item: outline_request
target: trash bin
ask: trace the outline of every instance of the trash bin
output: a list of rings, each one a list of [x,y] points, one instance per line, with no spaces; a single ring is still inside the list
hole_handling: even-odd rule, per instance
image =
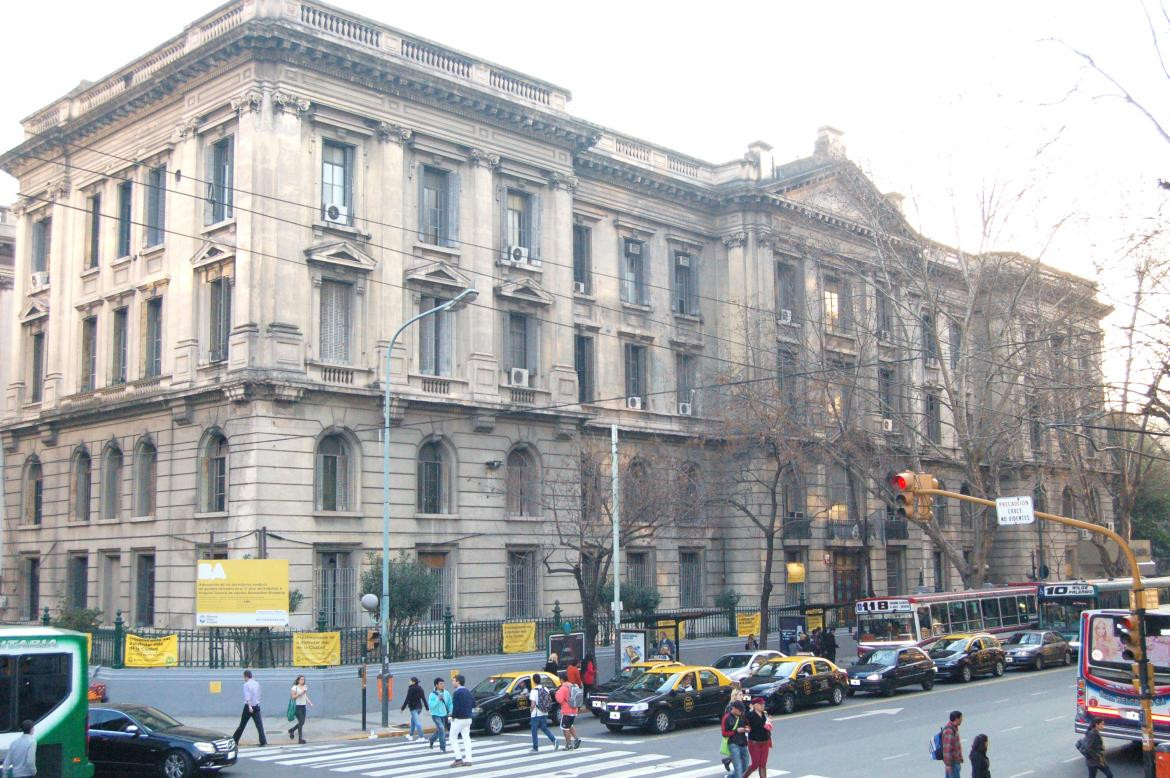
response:
[[[1156,746],[1155,758],[1156,778],[1170,778],[1170,743],[1161,743]]]

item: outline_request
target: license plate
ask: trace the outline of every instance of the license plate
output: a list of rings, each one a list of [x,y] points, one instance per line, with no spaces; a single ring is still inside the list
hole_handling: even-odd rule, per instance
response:
[[[1139,711],[1129,710],[1122,711],[1122,715],[1125,719],[1129,720],[1136,721],[1140,720],[1141,715]]]
[[[1009,664],[1013,663],[1013,658],[1010,656],[1006,657],[1005,658],[1005,664]]]
[[[856,686],[860,686],[862,682],[858,679],[850,679],[849,681],[850,685]]]
[[[590,704],[595,708],[602,708],[605,704],[601,701],[599,700],[595,700]]]
[[[609,718],[612,720],[620,720],[621,716],[620,712],[616,711],[611,711],[609,714]]]

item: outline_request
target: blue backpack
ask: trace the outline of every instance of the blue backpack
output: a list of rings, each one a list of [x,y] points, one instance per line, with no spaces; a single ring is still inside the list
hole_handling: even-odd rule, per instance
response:
[[[940,761],[943,760],[942,737],[942,728],[929,740],[929,752],[932,760]]]

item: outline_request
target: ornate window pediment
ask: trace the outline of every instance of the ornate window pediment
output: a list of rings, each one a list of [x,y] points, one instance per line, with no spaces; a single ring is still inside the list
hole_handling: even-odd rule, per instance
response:
[[[40,300],[31,300],[21,311],[19,315],[19,319],[21,323],[25,323],[45,318],[49,315],[48,303]]]
[[[513,301],[547,306],[553,304],[553,296],[542,288],[539,283],[532,279],[527,278],[503,283],[496,287],[496,295]]]
[[[470,279],[464,274],[445,261],[438,260],[420,265],[406,272],[405,280],[409,283],[434,286],[452,290],[458,292],[471,286]]]
[[[368,272],[373,270],[377,264],[373,258],[346,240],[341,240],[316,244],[306,249],[305,254],[308,262],[330,265],[347,269]]]
[[[225,245],[217,242],[205,241],[201,246],[199,250],[191,259],[191,263],[194,268],[201,268],[211,266],[221,262],[234,260],[236,251],[234,247]]]

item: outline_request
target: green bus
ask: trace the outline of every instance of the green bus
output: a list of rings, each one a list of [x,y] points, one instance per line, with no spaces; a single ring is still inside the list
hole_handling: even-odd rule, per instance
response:
[[[4,753],[20,734],[20,723],[25,720],[35,721],[34,735],[37,740],[37,778],[91,778],[94,772],[87,750],[88,686],[88,636],[81,633],[44,627],[0,627],[0,753]]]

